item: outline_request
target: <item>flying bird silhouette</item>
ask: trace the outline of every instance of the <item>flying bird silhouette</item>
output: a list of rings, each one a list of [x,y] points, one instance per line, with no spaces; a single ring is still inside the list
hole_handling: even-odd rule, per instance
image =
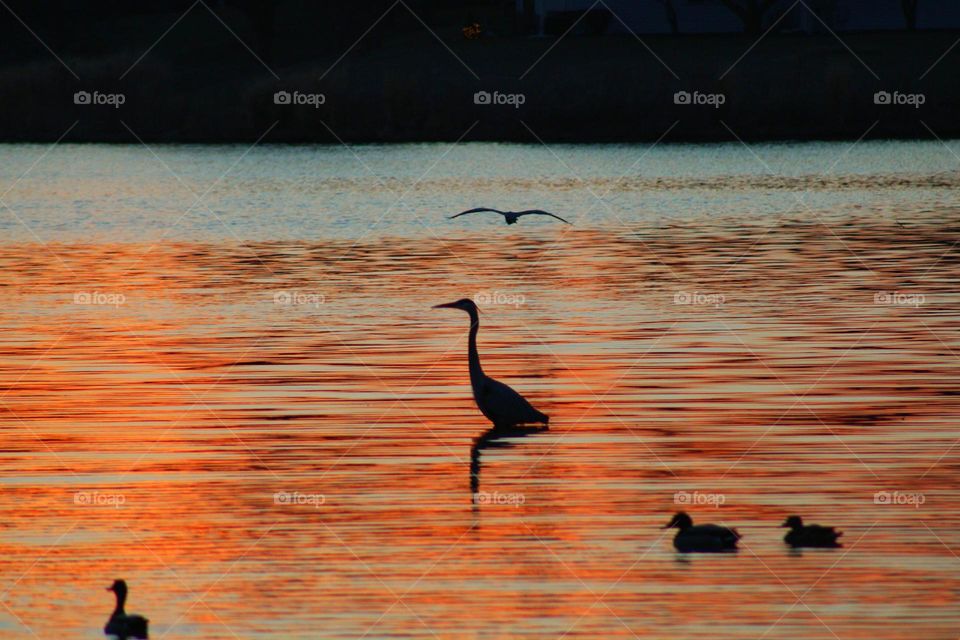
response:
[[[517,212],[511,211],[502,211],[492,208],[481,207],[470,209],[449,217],[450,220],[467,214],[479,212],[493,212],[504,216],[506,224],[511,225],[516,223],[519,217],[526,215],[546,215],[557,219],[568,224],[573,224],[561,217],[549,212],[537,209],[526,210]]]

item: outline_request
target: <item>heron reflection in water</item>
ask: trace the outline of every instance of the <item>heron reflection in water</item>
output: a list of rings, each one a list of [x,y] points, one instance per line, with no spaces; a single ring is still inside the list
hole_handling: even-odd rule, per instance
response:
[[[455,302],[433,306],[436,308],[454,308],[468,313],[470,320],[470,330],[468,344],[468,359],[470,380],[474,399],[482,414],[493,423],[492,427],[475,439],[471,448],[471,492],[475,494],[479,488],[480,466],[480,453],[484,448],[509,446],[508,442],[499,442],[501,438],[522,436],[548,429],[549,417],[536,409],[520,394],[507,385],[488,376],[482,371],[477,346],[477,336],[479,329],[479,315],[477,306],[472,300],[464,298]],[[531,424],[543,425],[538,427],[523,426]]]

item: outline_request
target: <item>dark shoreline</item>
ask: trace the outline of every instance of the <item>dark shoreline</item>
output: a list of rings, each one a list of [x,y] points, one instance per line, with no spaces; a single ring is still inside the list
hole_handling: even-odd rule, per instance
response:
[[[141,54],[130,53],[64,60],[81,81],[52,58],[0,69],[0,142],[54,142],[76,121],[64,142],[233,143],[313,143],[451,142],[461,139],[471,141],[577,143],[682,142],[773,141],[960,138],[960,46],[944,56],[960,35],[950,31],[842,34],[843,42],[831,35],[770,35],[758,42],[740,35],[631,37],[494,38],[478,41],[451,40],[449,52],[438,42],[403,39],[372,49],[357,48],[326,72],[338,56],[265,69],[249,52],[230,51],[226,58],[191,60],[191,51],[155,51],[131,68]],[[123,95],[123,106],[73,104],[75,91]],[[322,106],[274,104],[275,92],[325,96]],[[522,96],[522,106],[475,104],[477,91]],[[921,106],[876,104],[875,93],[885,90],[897,99],[923,99]],[[723,104],[676,104],[674,95],[681,91]]]

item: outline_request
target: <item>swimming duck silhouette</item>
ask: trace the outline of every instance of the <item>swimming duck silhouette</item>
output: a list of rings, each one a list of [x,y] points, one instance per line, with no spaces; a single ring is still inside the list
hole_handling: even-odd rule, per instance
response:
[[[797,515],[790,515],[781,526],[791,528],[784,538],[784,542],[794,548],[805,547],[835,548],[842,546],[837,540],[843,534],[831,527],[816,525],[804,525],[801,517]]]
[[[128,590],[125,581],[118,578],[107,590],[114,592],[116,599],[116,605],[113,612],[104,628],[105,635],[113,636],[121,640],[132,638],[140,640],[148,638],[148,620],[142,616],[126,614],[124,608]]]
[[[675,514],[668,524],[662,528],[677,528],[678,532],[674,539],[674,545],[677,550],[683,552],[710,552],[733,551],[737,550],[737,542],[741,537],[735,529],[712,524],[694,525],[691,517],[686,513],[681,511]]]

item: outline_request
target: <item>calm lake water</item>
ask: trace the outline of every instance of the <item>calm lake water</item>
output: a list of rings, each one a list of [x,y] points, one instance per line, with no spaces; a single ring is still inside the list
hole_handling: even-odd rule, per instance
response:
[[[960,624],[960,437],[959,144],[933,142],[559,147],[481,144],[329,147],[0,146],[0,417],[0,638],[97,638],[112,608],[111,580],[125,577],[131,588],[127,610],[149,616],[153,638],[249,639],[355,638],[956,638]],[[516,387],[552,419],[550,430],[482,450],[479,500],[470,493],[470,443],[488,427],[470,398],[466,360],[467,315],[430,306],[464,297],[482,301],[480,348],[486,372]],[[699,521],[737,526],[744,538],[739,554],[681,556],[661,526],[681,507]],[[789,552],[778,526],[792,512],[845,530],[843,549]],[[477,206],[551,209],[576,225],[528,216],[509,228],[495,215],[444,216]]]

